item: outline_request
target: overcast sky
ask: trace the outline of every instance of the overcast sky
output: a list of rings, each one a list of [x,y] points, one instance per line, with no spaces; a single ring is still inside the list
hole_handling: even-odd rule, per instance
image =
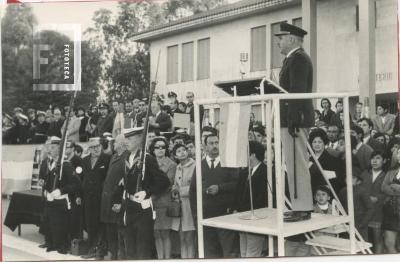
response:
[[[30,3],[33,7],[34,12],[40,24],[55,23],[80,23],[81,25],[82,32],[86,30],[89,27],[93,25],[92,17],[95,11],[102,8],[108,9],[113,12],[117,12],[117,7],[118,1],[106,0],[99,0],[95,2],[57,2],[61,0],[56,0],[55,3]],[[230,3],[240,1],[238,0],[226,0]],[[153,0],[160,2],[167,1],[165,0]]]

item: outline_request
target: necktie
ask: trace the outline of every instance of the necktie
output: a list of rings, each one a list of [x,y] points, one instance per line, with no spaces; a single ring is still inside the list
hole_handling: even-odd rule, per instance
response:
[[[214,165],[215,159],[211,159],[211,169],[214,169],[216,167]]]

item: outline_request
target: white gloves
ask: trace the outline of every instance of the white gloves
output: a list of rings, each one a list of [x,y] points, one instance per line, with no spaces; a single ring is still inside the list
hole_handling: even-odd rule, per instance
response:
[[[134,199],[133,201],[140,203],[144,200],[146,196],[146,192],[145,191],[141,191],[134,194]]]
[[[51,194],[53,198],[56,198],[61,196],[61,193],[59,189],[55,189],[57,190],[54,190]]]

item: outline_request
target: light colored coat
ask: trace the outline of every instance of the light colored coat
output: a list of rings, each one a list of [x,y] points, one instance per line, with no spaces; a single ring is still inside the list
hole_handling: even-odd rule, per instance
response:
[[[392,136],[395,123],[395,120],[396,116],[392,114],[387,114],[385,118],[385,123],[382,122],[382,118],[379,116],[378,115],[373,118],[372,120],[374,127],[374,129],[378,131],[379,132],[384,133]]]
[[[81,119],[75,116],[71,117],[68,124],[68,128],[67,132],[68,136],[68,140],[70,140],[73,142],[79,142],[79,131],[81,123]],[[65,120],[62,128],[62,132],[64,131],[65,125],[67,121],[68,120]]]
[[[192,178],[195,173],[195,169],[196,165],[194,160],[190,158],[190,161],[183,166],[179,164],[176,169],[175,181],[172,190],[176,189],[179,191],[179,195],[181,203],[181,217],[173,218],[172,225],[172,229],[176,231],[190,231],[195,230],[195,227],[191,210],[190,202],[189,197],[189,191]]]

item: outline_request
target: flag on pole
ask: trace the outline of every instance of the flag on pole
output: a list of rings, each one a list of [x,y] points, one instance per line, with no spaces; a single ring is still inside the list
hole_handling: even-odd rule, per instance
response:
[[[251,106],[250,104],[238,103],[231,103],[227,104],[223,104],[220,109],[220,151],[221,167],[244,167],[248,166],[248,154],[247,150],[248,144],[248,129],[250,120]]]

